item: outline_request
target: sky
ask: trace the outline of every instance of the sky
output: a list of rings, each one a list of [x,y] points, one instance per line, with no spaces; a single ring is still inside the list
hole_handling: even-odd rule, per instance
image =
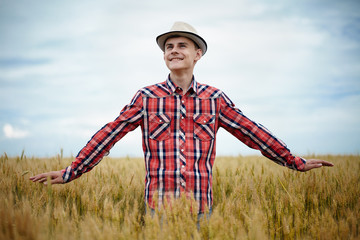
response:
[[[113,121],[140,88],[165,80],[169,72],[163,60],[163,54],[154,40],[157,36],[169,30],[175,21],[184,21],[193,25],[208,44],[208,51],[196,65],[194,73],[196,81],[214,86],[223,90],[246,116],[268,128],[272,133],[285,142],[290,150],[296,155],[317,154],[360,154],[360,1],[316,0],[289,1],[281,0],[265,1],[235,0],[163,1],[104,0],[92,1],[0,0],[0,154],[5,153],[10,156],[20,155],[23,150],[27,156],[50,157],[60,153],[62,148],[65,156],[75,156],[97,130],[108,122]],[[217,136],[217,155],[249,155],[259,153],[249,148],[221,128]],[[111,157],[130,156],[142,156],[141,132],[139,128],[127,135],[114,146],[110,153]]]

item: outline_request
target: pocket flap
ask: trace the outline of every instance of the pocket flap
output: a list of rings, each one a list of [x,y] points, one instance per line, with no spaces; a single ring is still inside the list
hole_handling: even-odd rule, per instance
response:
[[[215,115],[205,114],[196,114],[198,115],[194,115],[194,122],[195,122],[199,124],[205,125],[214,123],[215,117]]]
[[[151,114],[149,117],[149,121],[151,122],[155,122],[161,124],[166,123],[170,123],[170,119],[171,119],[169,115],[165,114]]]

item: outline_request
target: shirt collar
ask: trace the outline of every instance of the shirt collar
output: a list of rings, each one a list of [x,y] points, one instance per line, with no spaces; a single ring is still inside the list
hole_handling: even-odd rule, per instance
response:
[[[167,86],[171,93],[172,95],[175,92],[178,87],[170,78],[170,75],[169,75],[166,81]],[[187,91],[193,92],[197,94],[198,87],[196,86],[198,85],[193,75],[193,78],[188,90]]]

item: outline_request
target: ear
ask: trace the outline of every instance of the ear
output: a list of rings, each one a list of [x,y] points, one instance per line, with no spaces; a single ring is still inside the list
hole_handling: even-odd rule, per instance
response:
[[[199,47],[197,50],[196,48],[196,52],[195,61],[196,61],[200,60],[202,56],[202,51]]]

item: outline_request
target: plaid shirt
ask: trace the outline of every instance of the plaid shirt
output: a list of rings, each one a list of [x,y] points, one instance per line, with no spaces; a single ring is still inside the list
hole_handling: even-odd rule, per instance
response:
[[[198,204],[200,213],[204,210],[205,206],[211,208],[213,199],[212,184],[212,170],[216,153],[216,134],[218,129],[222,127],[248,146],[252,148],[260,150],[263,155],[277,163],[290,168],[299,170],[304,167],[305,160],[292,155],[284,143],[274,136],[265,128],[247,118],[231,101],[222,91],[213,87],[199,83],[194,80],[186,93],[182,96],[182,90],[178,87],[169,78],[164,82],[147,87],[138,91],[129,105],[125,106],[118,117],[112,122],[107,124],[93,136],[84,148],[80,151],[75,160],[70,166],[63,170],[63,178],[65,183],[77,178],[97,165],[100,161],[110,150],[113,145],[129,132],[141,125],[142,131],[142,140],[145,162],[146,173],[145,182],[145,201],[151,208],[155,208],[156,202],[161,205],[164,198],[178,198],[181,194],[192,195]]]

